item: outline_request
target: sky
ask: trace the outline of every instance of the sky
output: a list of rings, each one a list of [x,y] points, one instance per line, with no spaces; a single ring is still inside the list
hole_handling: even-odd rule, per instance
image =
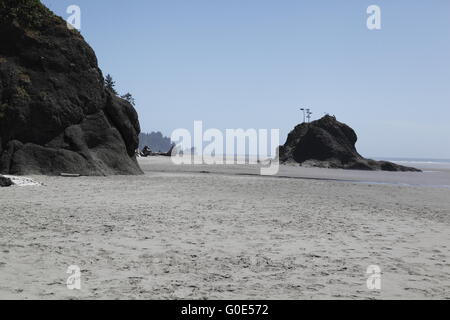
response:
[[[160,131],[169,136],[177,128],[192,130],[194,120],[202,120],[205,128],[232,129],[281,129],[281,145],[291,130],[304,119],[299,107],[310,107],[315,120],[328,113],[355,129],[359,137],[357,148],[364,156],[450,159],[450,0],[411,1],[407,0],[349,0],[343,1],[321,0],[105,0],[41,0],[53,11],[64,18],[71,16],[66,11],[69,5],[78,5],[81,10],[81,33],[96,52],[103,73],[113,75],[120,93],[130,92],[135,96],[142,132]],[[366,11],[369,5],[378,5],[381,10],[381,30],[368,30],[366,22],[369,16]]]

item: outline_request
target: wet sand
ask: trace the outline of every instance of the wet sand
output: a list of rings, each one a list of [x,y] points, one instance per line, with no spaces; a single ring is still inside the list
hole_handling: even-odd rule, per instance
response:
[[[144,176],[88,177],[72,178],[32,176],[44,186],[0,188],[0,299],[331,299],[450,299],[450,224],[449,171],[414,173],[391,173],[282,167],[278,177],[260,177],[256,166],[173,166],[168,158],[139,159],[145,172]],[[370,291],[366,285],[368,265],[378,265],[382,271],[382,290]],[[67,269],[71,264],[81,267],[81,291],[66,289]]]

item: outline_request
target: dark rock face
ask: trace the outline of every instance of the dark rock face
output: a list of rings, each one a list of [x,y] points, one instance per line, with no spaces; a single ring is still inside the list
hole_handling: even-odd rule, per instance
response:
[[[14,184],[13,183],[11,180],[11,179],[5,177],[0,175],[0,187],[8,187]]]
[[[280,160],[282,163],[295,162],[308,166],[365,170],[404,171],[421,171],[414,168],[401,166],[393,163],[382,161],[377,161],[363,158],[357,151],[355,145],[357,141],[357,136],[353,129],[346,125],[337,121],[335,117],[327,115],[321,119],[310,123],[304,123],[298,126],[290,133],[284,146],[280,146]]]
[[[0,172],[14,174],[46,174],[75,173],[85,175],[142,174],[135,157],[135,151],[138,147],[138,138],[140,127],[136,111],[128,102],[117,97],[104,87],[104,78],[98,66],[95,54],[77,31],[69,30],[65,21],[57,17],[41,4],[39,0],[0,0]]]

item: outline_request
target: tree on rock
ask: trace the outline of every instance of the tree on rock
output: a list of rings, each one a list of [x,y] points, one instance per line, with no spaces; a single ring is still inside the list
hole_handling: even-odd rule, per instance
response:
[[[123,95],[122,94],[121,98],[127,101],[133,106],[135,106],[135,100],[131,93],[127,93]]]
[[[110,74],[108,74],[105,79],[105,87],[109,90],[116,95],[117,95],[117,91],[115,89],[115,82]]]

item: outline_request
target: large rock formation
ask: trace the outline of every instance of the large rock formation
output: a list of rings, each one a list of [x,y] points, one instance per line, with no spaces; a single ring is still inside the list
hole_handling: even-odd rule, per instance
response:
[[[310,123],[304,123],[299,125],[289,134],[285,145],[280,147],[280,161],[283,163],[295,162],[307,166],[334,168],[369,170],[402,171],[421,171],[414,168],[401,166],[390,162],[382,161],[377,161],[364,158],[357,152],[355,145],[357,141],[357,136],[353,129],[346,125],[337,121],[335,117],[327,115],[321,119]]]
[[[129,103],[121,99],[105,88],[103,75],[98,67],[96,55],[77,30],[69,30],[65,21],[52,13],[37,0],[0,0],[0,172],[14,174],[46,174],[75,173],[85,175],[136,174],[142,173],[135,158],[135,151],[138,147],[138,136],[140,129],[137,113]]]

